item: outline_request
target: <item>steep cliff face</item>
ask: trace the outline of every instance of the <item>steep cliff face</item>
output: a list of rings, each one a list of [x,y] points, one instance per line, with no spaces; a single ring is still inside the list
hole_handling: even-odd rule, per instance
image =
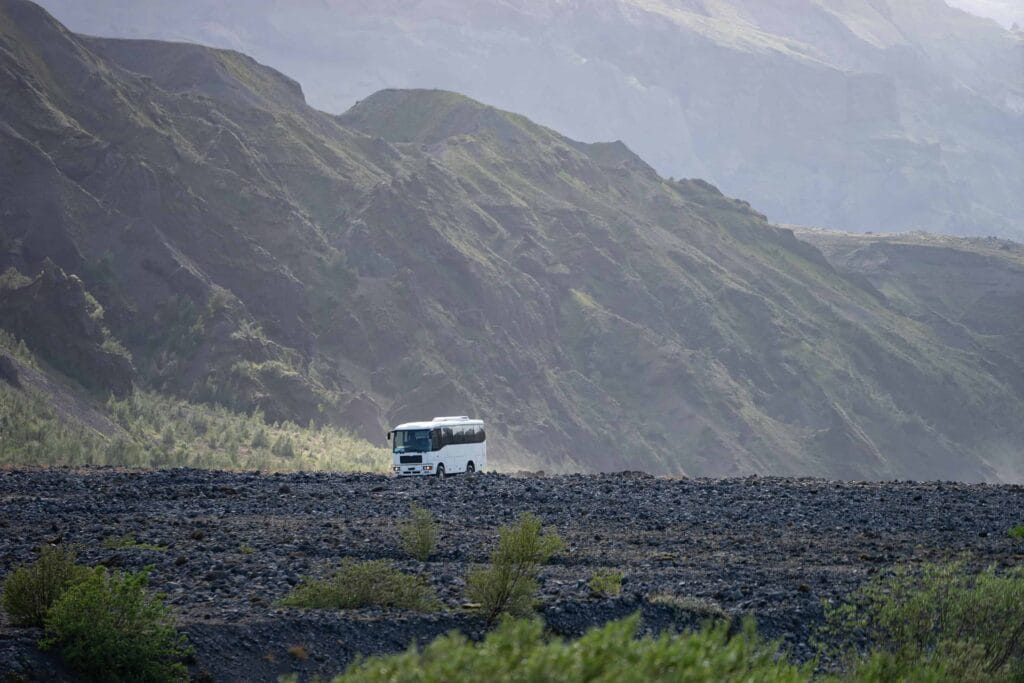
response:
[[[977,358],[1019,395],[1024,391],[1024,244],[992,238],[960,238],[920,233],[859,235],[821,230],[798,229],[797,236],[819,248],[840,272],[859,279],[878,293],[888,306],[928,329],[947,346]],[[993,430],[986,458],[996,469],[1019,476],[1019,449],[1008,436]]]
[[[990,479],[1020,475],[988,457],[997,440],[1020,459],[1024,394],[984,358],[952,343],[887,300],[858,276],[839,273],[819,251],[702,180],[666,181],[622,143],[583,144],[520,117],[445,91],[382,91],[338,117],[308,108],[296,83],[240,54],[181,44],[76,37],[34,5],[20,0],[0,0],[0,91],[4,92],[0,153],[0,265],[35,277],[47,257],[80,279],[104,307],[109,328],[132,352],[140,386],[263,412],[271,418],[335,422],[378,440],[387,425],[437,414],[475,413],[487,418],[495,463],[551,469],[630,469],[689,474],[794,473],[836,476]]]
[[[130,357],[103,325],[103,311],[98,302],[86,292],[80,279],[73,275],[69,276],[46,258],[39,274],[33,279],[14,283],[6,282],[0,287],[0,323],[4,329],[22,340],[54,366],[86,387],[107,395],[122,397],[131,392],[134,372]],[[19,384],[15,372],[12,384]],[[9,272],[8,277],[19,278]]]
[[[190,40],[243,50],[303,81],[314,105],[338,113],[380,88],[441,87],[526,115],[581,140],[622,139],[664,175],[705,177],[730,194],[745,197],[773,220],[856,230],[924,229],[949,233],[1024,236],[1024,34],[951,7],[943,0],[696,0],[681,2],[662,0],[513,0],[386,2],[351,0],[299,4],[262,0],[244,5],[203,0],[116,2],[92,0],[44,0],[74,28],[94,34]]]

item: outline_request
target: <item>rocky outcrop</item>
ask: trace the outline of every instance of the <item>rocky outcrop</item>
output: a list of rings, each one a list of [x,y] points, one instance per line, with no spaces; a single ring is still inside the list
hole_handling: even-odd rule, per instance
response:
[[[135,370],[128,355],[116,346],[102,322],[102,308],[86,291],[81,280],[77,276],[67,274],[47,259],[41,272],[27,284],[13,288],[0,290],[0,326],[22,340],[36,353],[52,365],[89,388],[101,393],[122,397],[131,391]]]

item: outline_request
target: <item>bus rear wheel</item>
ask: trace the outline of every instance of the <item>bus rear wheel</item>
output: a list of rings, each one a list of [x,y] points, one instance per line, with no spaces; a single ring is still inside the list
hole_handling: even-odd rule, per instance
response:
[[[466,469],[466,473],[469,474],[473,474],[475,471],[475,467],[474,463],[471,461],[467,463]]]
[[[445,468],[443,464],[438,464],[436,471],[436,475],[439,480],[443,480],[445,477]]]

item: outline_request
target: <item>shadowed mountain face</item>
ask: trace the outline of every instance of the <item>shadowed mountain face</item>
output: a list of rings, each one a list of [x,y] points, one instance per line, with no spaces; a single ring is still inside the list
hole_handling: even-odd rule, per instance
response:
[[[622,139],[664,175],[706,178],[731,195],[744,197],[773,220],[861,231],[919,229],[956,234],[1024,236],[1024,35],[949,6],[942,0],[672,0],[516,0],[372,2],[361,0],[253,1],[209,0],[45,0],[44,4],[76,30],[94,34],[196,41],[245,51],[303,81],[313,105],[337,113],[382,87],[437,87],[456,91],[525,115],[583,141]]]
[[[503,111],[445,91],[382,91],[337,118],[307,107],[298,84],[240,54],[190,45],[77,37],[28,1],[0,0],[0,265],[35,277],[49,257],[100,301],[111,333],[131,351],[138,382],[160,391],[266,412],[271,419],[331,421],[379,440],[388,424],[435,415],[473,413],[488,419],[493,461],[499,465],[592,470],[631,469],[687,474],[794,473],[844,477],[984,479],[1020,478],[1024,392],[990,358],[948,340],[879,294],[861,275],[841,275],[815,249],[703,181],[666,181],[621,143],[583,144]]]

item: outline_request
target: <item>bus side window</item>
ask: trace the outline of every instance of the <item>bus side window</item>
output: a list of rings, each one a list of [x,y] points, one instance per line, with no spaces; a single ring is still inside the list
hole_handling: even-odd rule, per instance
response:
[[[478,429],[478,438],[480,443],[484,443],[486,440],[486,435],[485,428],[481,425]]]
[[[444,427],[443,432],[442,443],[444,446],[451,445],[454,443],[453,431],[451,427]]]
[[[442,445],[442,436],[441,429],[437,428],[431,430],[431,450],[436,451],[441,449]]]
[[[479,428],[475,426],[471,426],[466,428],[469,435],[467,439],[467,443],[479,443]]]
[[[456,434],[455,437],[457,444],[462,444],[466,443],[465,438],[465,427],[455,427],[454,430]]]

